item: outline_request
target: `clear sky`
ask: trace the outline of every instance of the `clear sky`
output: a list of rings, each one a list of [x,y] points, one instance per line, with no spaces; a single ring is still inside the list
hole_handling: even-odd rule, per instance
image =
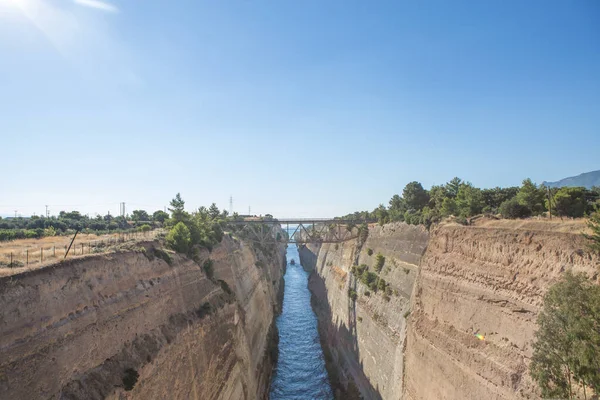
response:
[[[117,0],[0,0],[0,215],[43,213],[45,203],[53,214],[62,209],[117,214],[122,200],[128,208],[161,209],[179,191],[191,209],[214,202],[226,209],[233,194],[235,211],[283,216],[331,216],[374,207],[387,201],[410,181],[418,180],[426,187],[460,177],[482,187],[518,185],[526,176],[539,183],[600,169],[600,2],[596,0],[459,1],[239,0],[183,1]]]

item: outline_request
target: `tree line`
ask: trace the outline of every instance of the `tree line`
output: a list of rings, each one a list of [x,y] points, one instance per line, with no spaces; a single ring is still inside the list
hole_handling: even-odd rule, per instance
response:
[[[148,230],[162,226],[169,218],[169,214],[159,209],[152,214],[142,210],[134,210],[131,214],[126,216],[98,215],[94,217],[82,214],[78,211],[62,211],[56,216],[47,217],[43,216],[32,216],[28,218],[0,218],[0,241],[28,238],[38,238],[72,233],[77,230],[86,233],[94,233],[98,234],[136,230]]]
[[[524,179],[521,186],[501,188],[481,189],[462,179],[456,177],[443,185],[434,185],[428,190],[424,189],[421,183],[414,181],[407,184],[400,195],[396,194],[390,199],[387,207],[381,204],[371,212],[366,211],[349,214],[340,218],[347,219],[364,220],[375,219],[381,224],[397,221],[403,221],[410,224],[422,224],[427,226],[446,217],[453,216],[463,220],[480,214],[499,215],[504,218],[512,219],[540,215],[548,212],[557,217],[581,217],[592,214],[596,207],[600,206],[600,188],[595,187],[590,190],[580,187],[549,188],[543,185],[537,185],[529,179]]]

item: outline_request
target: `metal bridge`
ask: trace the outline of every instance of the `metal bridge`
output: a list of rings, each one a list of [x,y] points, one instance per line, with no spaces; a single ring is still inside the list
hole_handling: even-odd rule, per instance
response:
[[[226,222],[234,231],[243,232],[246,239],[252,240],[263,244],[276,242],[281,243],[295,243],[299,244],[314,243],[338,243],[356,238],[358,235],[357,229],[353,228],[360,224],[374,222],[367,220],[353,220],[326,218],[283,218],[279,219],[269,218],[248,218],[241,220],[234,220]]]

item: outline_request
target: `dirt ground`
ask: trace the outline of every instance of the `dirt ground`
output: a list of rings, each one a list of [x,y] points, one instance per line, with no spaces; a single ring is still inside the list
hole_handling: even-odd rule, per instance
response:
[[[0,276],[8,276],[49,265],[63,259],[72,240],[72,236],[55,236],[38,239],[23,239],[6,242],[0,242]],[[140,240],[146,240],[155,238],[158,231],[151,232],[119,233],[103,235],[87,234],[78,234],[68,254],[68,258],[83,256],[110,251],[113,246],[119,243]]]

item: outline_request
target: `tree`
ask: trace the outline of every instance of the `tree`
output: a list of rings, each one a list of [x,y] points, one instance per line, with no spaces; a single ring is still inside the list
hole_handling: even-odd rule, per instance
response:
[[[590,217],[588,222],[588,226],[592,232],[590,235],[587,234],[583,235],[591,241],[590,246],[591,249],[599,253],[600,253],[600,206],[598,206],[595,211]]]
[[[208,213],[211,219],[215,219],[219,217],[220,213],[220,211],[218,207],[217,207],[215,203],[212,203],[210,207],[209,208]]]
[[[525,218],[531,215],[531,210],[526,206],[520,203],[516,198],[512,198],[512,199],[504,201],[499,207],[499,211],[503,218],[513,219],[520,218]]]
[[[447,188],[444,186],[439,186],[433,185],[429,192],[430,197],[429,206],[430,208],[440,210],[445,199],[450,197]]]
[[[185,213],[184,208],[185,202],[181,197],[180,193],[177,193],[174,199],[171,200],[169,210],[173,219],[175,223],[183,221],[185,218]]]
[[[584,274],[573,274],[568,270],[560,281],[550,288],[544,297],[543,308],[538,317],[539,328],[535,335],[530,371],[532,377],[540,386],[543,397],[574,398],[574,388],[579,385],[587,396],[587,388],[592,388],[596,394],[600,393],[600,286],[592,283]]]
[[[166,244],[174,250],[181,253],[187,254],[190,249],[191,240],[191,236],[189,228],[182,222],[178,222],[169,232],[166,237]]]
[[[447,192],[450,197],[456,197],[458,193],[458,191],[462,183],[462,182],[461,178],[455,177],[450,181],[446,184],[446,186]]]
[[[456,198],[456,203],[458,210],[460,216],[469,217],[481,213],[484,205],[483,196],[480,189],[473,187],[472,183],[466,182],[468,183],[462,183],[458,191]]]
[[[392,210],[398,210],[404,207],[404,202],[402,198],[398,194],[394,194],[396,195],[393,195],[389,202],[389,209]]]
[[[490,189],[483,189],[482,194],[485,205],[489,207],[490,211],[494,213],[498,211],[501,204],[515,197],[519,191],[519,187],[512,187],[504,188],[497,187]]]
[[[429,195],[427,191],[422,187],[421,183],[414,181],[406,185],[403,191],[403,195],[404,201],[408,209],[421,210],[428,204],[429,200]]]
[[[157,222],[164,223],[169,217],[169,215],[165,212],[161,210],[158,210],[154,212],[152,216],[152,219]]]
[[[523,181],[520,189],[516,196],[518,201],[522,204],[528,207],[533,215],[537,215],[541,214],[544,210],[544,199],[545,195],[544,190],[541,190],[536,184],[531,181],[532,180],[528,178]]]
[[[585,194],[585,189],[581,187],[561,187],[552,197],[552,213],[559,216],[576,217],[583,217],[587,204]],[[545,201],[548,207],[548,200]]]
[[[136,221],[150,221],[150,217],[148,213],[144,210],[134,210],[133,212],[132,210],[131,220]]]
[[[457,215],[458,213],[458,208],[456,204],[456,202],[454,198],[445,198],[442,203],[441,210],[441,212],[442,216],[446,216]]]
[[[382,225],[388,222],[389,222],[388,211],[383,204],[380,204],[373,212],[380,225]]]
[[[385,261],[385,257],[380,253],[379,252],[376,256],[376,261],[374,267],[375,271],[378,273],[382,271]]]

